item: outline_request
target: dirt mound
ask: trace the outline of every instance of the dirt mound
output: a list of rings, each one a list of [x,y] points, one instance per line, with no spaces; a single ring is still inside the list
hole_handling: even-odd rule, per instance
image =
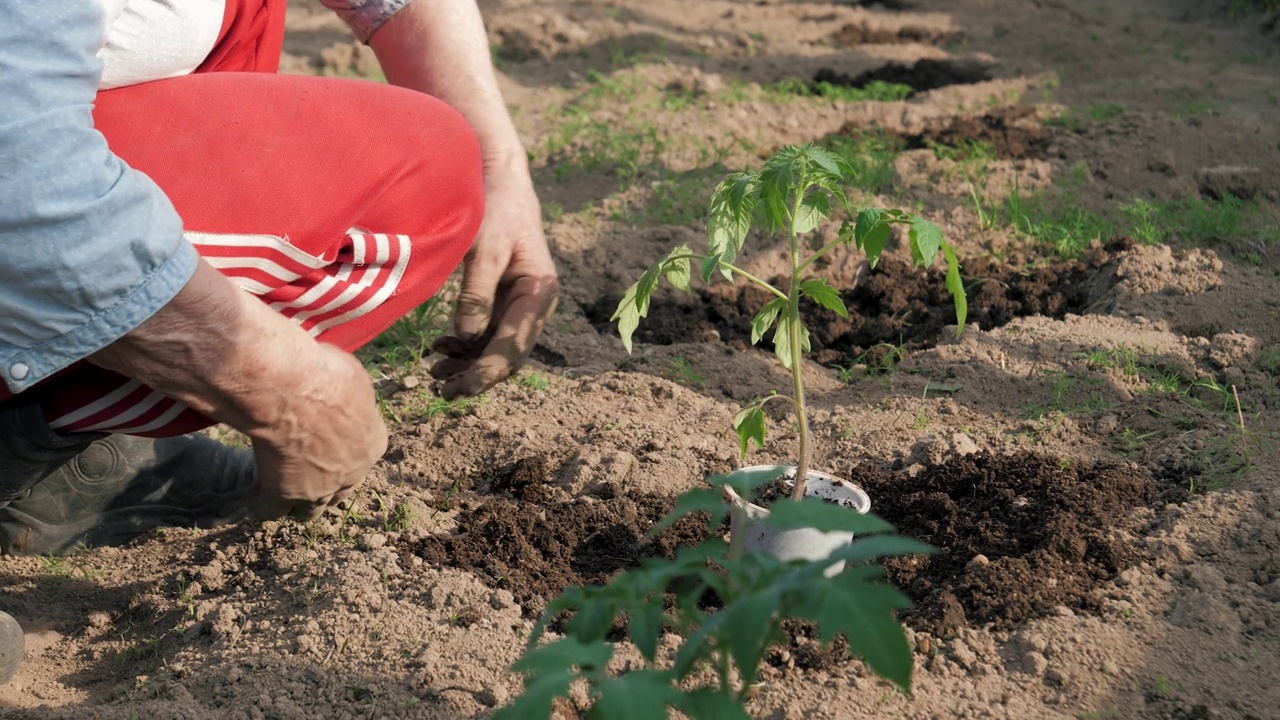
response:
[[[891,580],[909,594],[916,606],[906,621],[944,638],[964,627],[989,624],[1006,629],[1032,618],[1047,616],[1063,605],[1095,614],[1101,610],[1093,590],[1142,558],[1129,532],[1129,519],[1137,507],[1163,507],[1168,500],[1185,499],[1174,485],[1160,485],[1151,474],[1135,465],[1083,465],[1034,454],[1000,457],[985,453],[952,459],[911,473],[858,468],[851,472],[871,495],[875,512],[895,524],[899,531],[934,545],[940,551],[934,556],[894,559],[885,563]]]

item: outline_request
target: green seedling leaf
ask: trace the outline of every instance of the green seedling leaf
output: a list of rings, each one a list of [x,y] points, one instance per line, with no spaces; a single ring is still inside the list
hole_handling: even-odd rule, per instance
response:
[[[604,639],[611,628],[614,620],[617,616],[619,609],[610,599],[597,595],[591,601],[583,602],[576,613],[569,621],[567,628],[567,634],[584,642],[590,642]]]
[[[848,312],[837,290],[831,287],[824,278],[812,278],[802,282],[799,288],[800,292],[822,306],[834,312],[843,318],[848,318]]]
[[[768,641],[773,629],[773,619],[779,608],[781,597],[777,588],[766,587],[759,591],[735,598],[721,612],[726,615],[725,623],[734,630],[727,637],[730,654],[737,666],[742,677],[753,678],[768,646]]]
[[[878,534],[856,539],[850,546],[836,550],[829,555],[828,560],[833,561],[845,560],[857,564],[868,562],[875,559],[913,555],[931,555],[937,552],[937,548],[912,538],[894,534]]]
[[[601,682],[597,688],[599,698],[588,717],[606,720],[668,720],[667,706],[677,704],[681,694],[679,690],[671,685],[672,677],[670,671],[646,670],[637,670]]]
[[[668,256],[664,255],[655,265],[646,270],[636,284],[635,302],[642,317],[646,316],[652,292],[656,287],[661,274],[662,267]]]
[[[680,701],[677,708],[694,720],[750,720],[750,717],[736,698],[729,694],[718,692],[710,688],[701,688],[684,696]]]
[[[575,667],[587,672],[605,668],[613,654],[613,646],[605,641],[593,642],[582,642],[569,635],[548,644],[532,649],[513,665],[515,671],[539,673],[549,670],[569,669]]]
[[[838,239],[844,246],[848,247],[855,240],[856,234],[855,229],[857,227],[846,220],[842,220],[838,233]]]
[[[814,143],[809,143],[803,147],[804,154],[838,181],[847,179],[852,173],[851,169],[843,158]]]
[[[734,426],[740,440],[740,447],[741,457],[746,457],[750,448],[750,442],[754,441],[758,447],[763,448],[765,440],[766,429],[765,416],[760,405],[756,404],[746,407],[735,416]]]
[[[914,262],[919,266],[928,267],[932,263],[943,243],[942,232],[938,225],[918,215],[912,217],[909,234],[909,241],[911,248]]]
[[[798,172],[804,168],[796,159],[800,148],[788,147],[779,151],[766,161],[759,174],[758,185],[758,192],[765,211],[765,219],[771,232],[775,231],[785,226],[790,213],[788,206]]]
[[[808,329],[802,324],[797,325],[790,313],[783,313],[779,318],[773,339],[776,357],[784,368],[791,370],[793,358],[792,337],[793,332],[799,332],[799,341],[801,353],[811,350]]]
[[[749,230],[758,200],[758,177],[753,173],[745,172],[731,175],[718,185],[710,202],[708,214],[708,242],[710,255],[719,255],[724,262],[731,264],[742,247]],[[732,280],[730,272],[726,269],[721,269],[726,279]]]
[[[674,249],[662,263],[662,275],[677,289],[687,292],[690,290],[691,270],[691,261],[692,250],[686,242]]]
[[[632,352],[632,337],[639,324],[640,319],[646,314],[640,311],[636,299],[639,283],[633,285],[627,290],[611,318],[611,321],[617,321],[619,334],[623,345],[628,353]]]
[[[967,317],[967,298],[961,275],[959,263],[954,248],[948,244],[944,244],[942,249],[948,266],[945,283],[947,290],[951,293],[955,307],[957,322],[957,336],[961,336]]]
[[[687,637],[676,653],[671,669],[678,679],[686,676],[696,668],[700,661],[710,657],[712,649],[709,639],[718,633],[723,632],[721,626],[725,624],[725,613],[713,613],[702,622],[695,633]]]
[[[723,256],[722,253],[716,253],[704,257],[701,261],[700,268],[700,274],[704,282],[710,283],[715,270],[719,268],[719,264]]]
[[[712,515],[712,526],[717,525],[726,513],[724,501],[721,494],[715,491],[700,488],[696,488],[680,495],[672,509],[648,531],[647,537],[653,538],[668,528],[680,519],[689,515],[700,512],[706,512]]]
[[[655,598],[651,597],[629,611],[629,620],[628,627],[630,638],[645,659],[651,663],[655,662],[659,638],[663,624],[664,609],[661,595]]]
[[[812,528],[822,532],[851,532],[857,534],[870,534],[892,532],[894,528],[890,523],[872,514],[862,514],[853,509],[827,502],[817,498],[807,498],[799,501],[789,499],[779,500],[770,506],[770,513],[763,521],[775,529],[784,530],[803,528]]]
[[[708,482],[716,487],[730,486],[739,496],[746,498],[754,497],[757,490],[768,483],[781,477],[786,473],[787,467],[778,465],[751,470],[740,470],[728,475],[713,475],[708,478]]]
[[[752,321],[752,330],[751,341],[755,345],[773,325],[779,314],[786,306],[788,300],[781,298],[775,298],[765,304]]]
[[[524,693],[511,703],[500,708],[492,715],[492,720],[525,720],[532,718],[551,717],[553,702],[556,697],[566,695],[575,673],[567,669],[543,671],[526,681]]]
[[[891,232],[890,227],[886,219],[887,212],[874,208],[865,208],[858,213],[854,231],[858,247],[866,253],[870,267],[875,268],[888,242]]]
[[[829,215],[830,207],[826,194],[822,192],[811,192],[801,200],[798,212],[793,222],[793,230],[798,235],[808,233],[817,227]]]
[[[912,656],[902,628],[892,611],[910,605],[905,597],[890,585],[862,582],[845,571],[834,582],[817,584],[805,597],[805,601],[793,606],[797,615],[816,623],[823,641],[828,643],[839,633],[845,634],[851,652],[861,657],[873,671],[892,681],[905,691],[909,689],[912,669]]]

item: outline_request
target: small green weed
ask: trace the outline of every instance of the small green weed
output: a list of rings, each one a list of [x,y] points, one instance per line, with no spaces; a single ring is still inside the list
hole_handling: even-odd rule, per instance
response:
[[[874,80],[861,89],[824,81],[810,83],[798,78],[789,78],[774,84],[762,86],[762,90],[768,98],[776,102],[786,102],[796,97],[811,98],[852,103],[868,101],[875,102],[890,102],[903,100],[914,93],[914,88],[908,85]]]
[[[896,174],[893,160],[904,150],[904,141],[899,137],[888,133],[876,132],[866,132],[853,135],[832,135],[821,141],[824,147],[847,161],[853,170],[852,186],[867,193],[877,194],[889,191],[893,186]]]
[[[399,319],[388,329],[361,348],[357,353],[367,367],[385,364],[400,368],[412,367],[422,360],[430,351],[431,344],[445,333],[452,310],[452,305],[438,295],[431,298]]]
[[[690,387],[699,387],[705,382],[705,378],[700,374],[696,372],[688,360],[682,357],[672,357],[667,364],[667,369],[675,382]]]
[[[517,378],[516,382],[518,386],[524,389],[536,392],[542,391],[551,385],[551,379],[544,374],[534,371],[525,371]]]

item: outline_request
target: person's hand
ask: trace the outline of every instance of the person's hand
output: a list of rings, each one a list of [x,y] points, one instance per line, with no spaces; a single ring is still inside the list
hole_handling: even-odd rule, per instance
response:
[[[387,430],[377,408],[371,378],[357,359],[336,347],[319,342],[201,260],[193,277],[169,303],[124,337],[90,357],[91,361],[143,382],[211,418],[227,423],[251,438],[258,471],[258,487],[250,509],[263,519],[290,515],[301,520],[313,519],[327,507],[348,498],[387,446]]]
[[[545,321],[554,308],[559,289],[556,271],[542,229],[541,209],[526,169],[507,172],[486,172],[486,209],[481,228],[464,264],[463,282],[456,312],[453,333],[438,340],[432,349],[446,356],[432,367],[431,373],[440,383],[439,393],[447,399],[479,394],[517,371],[532,350]]]
[[[316,518],[326,508],[350,498],[371,467],[381,458],[387,447],[387,429],[377,409],[370,377],[357,359],[333,346],[313,342],[314,349],[307,354],[307,368],[295,368],[296,387],[289,388],[279,420],[252,433],[253,449],[259,475],[259,487],[249,506],[261,520],[289,515],[304,522]]]

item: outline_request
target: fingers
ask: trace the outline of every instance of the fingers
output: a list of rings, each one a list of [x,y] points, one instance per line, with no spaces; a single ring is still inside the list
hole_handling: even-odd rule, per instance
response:
[[[554,307],[558,293],[558,280],[553,276],[536,278],[526,277],[515,281],[506,292],[507,301],[500,317],[496,318],[490,339],[478,356],[472,358],[473,348],[451,344],[447,346],[462,351],[458,355],[439,361],[432,369],[433,378],[444,381],[440,391],[442,396],[449,400],[478,394],[513,374],[523,363],[532,349],[546,319]]]
[[[473,339],[484,334],[491,322],[499,284],[506,269],[506,264],[482,254],[484,245],[478,242],[464,265],[463,281],[455,314],[455,331],[458,338],[464,340]]]

